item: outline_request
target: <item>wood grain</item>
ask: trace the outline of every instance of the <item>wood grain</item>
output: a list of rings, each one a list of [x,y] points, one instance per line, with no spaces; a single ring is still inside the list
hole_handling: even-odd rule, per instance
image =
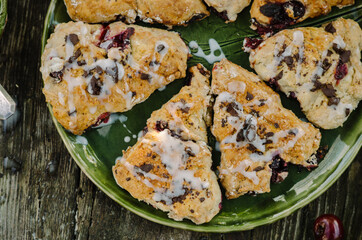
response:
[[[319,214],[332,213],[342,218],[345,228],[347,239],[362,239],[362,230],[361,226],[362,214],[361,206],[362,200],[361,189],[362,185],[361,174],[362,154],[360,153],[349,168],[329,190],[315,201],[286,218],[276,222],[250,231],[225,234],[209,234],[186,231],[163,226],[141,218],[121,207],[96,188],[79,169],[71,158],[56,131],[51,120],[41,90],[42,82],[39,70],[41,34],[49,0],[35,1],[23,0],[19,1],[9,1],[9,20],[0,43],[0,82],[18,101],[22,119],[12,132],[0,133],[0,164],[5,156],[22,164],[19,171],[14,172],[0,165],[0,239],[8,240],[25,239],[171,239],[225,240],[242,239],[313,239],[312,230],[313,221]]]

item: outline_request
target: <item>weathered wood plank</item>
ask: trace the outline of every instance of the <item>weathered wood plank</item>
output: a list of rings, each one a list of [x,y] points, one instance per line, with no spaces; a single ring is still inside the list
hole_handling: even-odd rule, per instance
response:
[[[288,217],[274,223],[249,231],[224,234],[214,234],[198,233],[170,228],[145,220],[128,211],[114,202],[103,193],[99,191],[79,169],[66,150],[51,121],[41,90],[42,83],[39,71],[40,41],[46,10],[50,0],[42,1],[22,0],[24,1],[9,1],[9,22],[0,43],[0,82],[19,103],[22,119],[13,132],[5,134],[0,132],[0,239],[6,240],[31,239],[176,239],[218,240],[249,239],[313,239],[312,230],[313,221],[319,214],[332,213],[341,217],[344,223],[347,239],[362,239],[362,230],[360,226],[362,218],[362,211],[360,207],[362,202],[362,179],[362,152],[337,182],[327,192],[307,206]],[[2,165],[4,155],[22,164],[20,170],[14,173]]]

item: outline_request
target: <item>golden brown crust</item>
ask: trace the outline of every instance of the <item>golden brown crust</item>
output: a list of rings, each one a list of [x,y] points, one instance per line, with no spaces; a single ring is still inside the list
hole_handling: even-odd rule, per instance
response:
[[[250,4],[251,0],[227,0],[229,1],[221,0],[205,0],[206,4],[211,7],[215,9],[218,13],[219,12],[222,17],[227,22],[234,22],[237,18],[238,13],[239,13]]]
[[[97,23],[113,21],[117,19],[123,19],[128,23],[133,23],[137,17],[146,22],[154,23],[155,22],[170,26],[177,25],[186,25],[190,20],[202,19],[209,15],[209,13],[201,0],[151,0],[100,0],[96,1],[92,0],[65,0],[68,13],[73,20],[82,21],[90,23]]]
[[[352,20],[346,20],[341,18],[320,28],[309,27],[282,31],[265,41],[250,54],[250,64],[262,79],[278,85],[283,92],[297,98],[303,111],[311,122],[324,129],[332,129],[343,125],[349,115],[357,106],[362,97],[362,70],[360,49],[362,48],[362,31],[358,24]]]
[[[298,1],[280,0],[255,0],[252,5],[250,13],[251,13],[251,18],[256,21],[252,28],[256,28],[260,24],[265,26],[274,25],[280,25],[278,28],[282,25],[288,26],[288,25],[297,23],[303,21],[308,18],[313,18],[322,15],[328,14],[333,6],[336,6],[340,8],[354,4],[356,2],[353,0],[302,0]],[[262,10],[266,4],[269,4],[269,10]],[[267,16],[262,13],[263,12],[269,14],[265,12],[270,12],[271,16]],[[280,6],[280,11],[273,10],[272,12],[271,8],[278,9],[279,7],[274,6]],[[295,1],[299,3],[299,5],[294,5]]]
[[[320,132],[309,123],[302,122],[289,110],[283,108],[279,96],[274,92],[254,74],[224,59],[220,63],[216,63],[213,70],[212,93],[217,95],[214,107],[214,124],[212,128],[212,133],[220,143],[220,147],[222,155],[219,169],[221,181],[226,190],[227,198],[235,198],[249,192],[261,193],[270,191],[270,180],[272,173],[270,166],[277,158],[287,162],[308,167],[315,167],[317,163],[312,155],[316,152],[319,146],[321,136]]]
[[[82,23],[70,22],[58,25],[49,40],[42,56],[42,65],[41,70],[44,81],[44,92],[47,101],[52,105],[54,114],[58,121],[67,129],[76,134],[81,134],[89,127],[100,121],[99,117],[112,112],[123,112],[131,109],[136,104],[144,101],[157,89],[179,78],[185,77],[187,64],[188,48],[177,33],[125,24],[120,22],[111,24],[106,28],[99,25],[90,25]]]
[[[132,147],[126,150],[113,168],[113,173],[117,183],[134,197],[164,211],[169,212],[169,217],[179,221],[185,218],[190,219],[198,225],[209,221],[220,211],[221,195],[216,176],[211,169],[212,162],[211,157],[211,152],[204,139],[200,139],[195,133],[181,136],[174,130],[173,125],[185,130],[189,124],[188,119],[181,116],[178,120],[173,116],[165,114],[170,106],[177,112],[185,110],[185,105],[195,105],[189,108],[187,115],[200,119],[200,122],[194,122],[193,128],[188,129],[193,130],[206,136],[205,122],[201,119],[206,119],[208,102],[210,98],[209,75],[203,77],[197,67],[193,67],[194,76],[191,85],[184,88],[159,110],[154,113],[148,122],[148,132]],[[158,127],[153,124],[154,120],[164,122],[163,128]],[[199,67],[204,72],[208,72],[200,64]],[[172,106],[177,102],[183,105]],[[201,91],[194,86],[202,87]]]

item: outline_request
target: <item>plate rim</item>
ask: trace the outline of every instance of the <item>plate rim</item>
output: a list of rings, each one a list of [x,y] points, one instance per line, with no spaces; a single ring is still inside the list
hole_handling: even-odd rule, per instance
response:
[[[8,14],[7,13],[7,0],[0,0],[0,37],[1,37],[4,31],[7,21]]]
[[[357,136],[355,141],[349,145],[349,150],[345,153],[336,166],[335,170],[329,175],[323,183],[318,186],[315,190],[308,194],[309,198],[303,198],[296,203],[286,208],[276,216],[275,215],[270,218],[258,219],[253,221],[247,225],[217,226],[194,225],[184,224],[183,221],[175,221],[171,219],[168,221],[153,217],[155,216],[145,214],[137,209],[133,208],[131,204],[127,204],[126,202],[116,198],[110,191],[105,188],[99,180],[92,177],[86,170],[79,155],[77,155],[73,148],[65,131],[55,118],[50,104],[47,104],[50,113],[53,121],[60,136],[68,151],[80,169],[97,187],[109,197],[123,207],[135,214],[145,219],[166,226],[186,230],[198,232],[219,233],[224,233],[250,230],[260,226],[273,223],[288,216],[297,210],[305,206],[314,200],[328,190],[330,186],[334,184],[350,165],[352,163],[362,146],[362,132]],[[41,54],[43,53],[48,37],[50,30],[51,21],[54,16],[53,14],[58,0],[51,0],[47,12],[44,22],[44,27],[41,40]]]

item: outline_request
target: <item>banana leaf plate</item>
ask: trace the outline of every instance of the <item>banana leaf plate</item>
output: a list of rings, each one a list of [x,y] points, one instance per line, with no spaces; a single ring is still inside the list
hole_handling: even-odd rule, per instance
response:
[[[0,0],[0,36],[1,36],[5,27],[7,19],[7,0]]]
[[[223,209],[211,222],[201,225],[196,225],[187,220],[179,222],[168,219],[167,214],[133,198],[130,194],[119,187],[114,180],[111,169],[116,159],[128,146],[132,146],[137,140],[137,134],[145,127],[146,121],[154,110],[158,109],[174,95],[185,84],[183,79],[171,83],[164,91],[157,91],[145,102],[136,106],[132,110],[122,114],[116,114],[111,116],[115,121],[102,127],[90,129],[80,137],[75,136],[63,129],[53,116],[51,107],[49,107],[55,125],[68,150],[82,171],[106,194],[122,206],[142,217],[157,223],[177,228],[207,232],[226,232],[248,230],[262,225],[271,223],[285,217],[314,200],[331,186],[352,162],[362,145],[362,112],[360,107],[353,112],[343,127],[334,130],[322,131],[322,146],[329,145],[329,151],[316,170],[309,172],[305,170],[299,171],[297,167],[293,166],[289,168],[289,175],[284,182],[277,184],[272,184],[270,193],[253,196],[243,196],[233,200],[223,199]],[[214,14],[202,21],[193,23],[186,27],[177,27],[172,30],[179,32],[188,45],[191,41],[196,41],[206,55],[212,54],[220,58],[224,55],[230,60],[250,70],[248,59],[248,55],[241,50],[243,39],[257,34],[249,28],[250,22],[249,9],[245,9],[239,16],[235,23],[226,24]],[[356,5],[340,9],[334,8],[332,12],[328,15],[306,21],[295,26],[317,26],[340,17],[350,18],[362,24],[362,1],[357,1]],[[59,0],[51,0],[44,26],[42,45],[44,47],[56,24],[69,21],[63,1]],[[283,105],[291,110],[301,118],[305,118],[297,102],[287,98],[281,93]],[[212,65],[203,58],[194,56],[188,63],[191,67],[200,61],[211,70]],[[214,165],[218,165],[220,158],[220,152],[213,151],[213,157]],[[215,147],[215,139],[210,135],[210,145]],[[210,47],[215,45],[215,40],[221,48],[217,50]],[[195,56],[199,54],[192,52]]]

